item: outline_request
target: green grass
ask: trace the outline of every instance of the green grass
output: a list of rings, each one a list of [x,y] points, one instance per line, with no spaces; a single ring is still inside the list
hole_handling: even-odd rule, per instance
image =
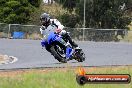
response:
[[[24,74],[19,73],[15,76],[10,76],[10,73],[5,73],[8,75],[3,77],[0,74],[0,88],[132,88],[132,83],[128,84],[86,84],[83,86],[78,85],[76,81],[76,69],[71,68],[73,69],[67,68],[69,69],[59,69],[53,70],[53,69],[49,71],[50,70],[47,70],[43,72],[36,70],[28,72],[22,73]],[[127,66],[123,67],[112,67],[104,68],[106,67],[98,68],[93,67],[88,68],[85,68],[87,73],[92,74],[98,74],[96,73],[105,74],[128,74],[132,75],[132,66]]]

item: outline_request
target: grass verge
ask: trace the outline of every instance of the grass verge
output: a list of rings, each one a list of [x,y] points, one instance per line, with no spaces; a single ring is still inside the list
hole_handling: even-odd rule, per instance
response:
[[[67,67],[69,68],[64,68],[48,69],[34,70],[30,70],[12,71],[6,71],[0,72],[0,88],[132,88],[132,83],[128,84],[87,84],[83,86],[78,85],[76,82],[76,76],[77,68],[73,68]],[[114,67],[93,67],[85,68],[86,72],[89,74],[122,74],[128,74],[132,75],[132,66],[120,66],[116,67],[112,66]]]
[[[132,42],[132,30],[127,32],[129,33],[128,34],[122,41],[128,42]]]

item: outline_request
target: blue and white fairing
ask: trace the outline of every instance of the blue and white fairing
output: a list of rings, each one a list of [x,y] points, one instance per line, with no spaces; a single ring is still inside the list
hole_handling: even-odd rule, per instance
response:
[[[62,40],[62,36],[57,34],[54,32],[56,28],[54,25],[50,25],[46,28],[48,29],[43,30],[43,38],[41,42],[42,47],[47,47],[45,46],[50,45],[54,42],[57,41],[61,43],[63,39]],[[70,58],[72,54],[73,50],[71,47],[67,46],[66,47],[66,58]]]

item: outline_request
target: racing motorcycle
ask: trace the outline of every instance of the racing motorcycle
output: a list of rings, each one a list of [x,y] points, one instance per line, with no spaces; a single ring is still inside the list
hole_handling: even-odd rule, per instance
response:
[[[44,38],[41,42],[42,47],[47,47],[48,45],[50,53],[54,56],[54,58],[58,60],[58,61],[63,63],[67,63],[67,61],[75,59],[76,60],[79,62],[81,62],[85,61],[85,55],[83,51],[81,50],[83,49],[78,48],[80,49],[74,49],[68,41],[69,40],[64,39],[63,36],[60,35],[53,32],[54,31],[49,32],[50,31],[49,29],[48,33],[49,31],[48,35],[47,35],[45,40]],[[67,44],[62,43],[64,42]]]

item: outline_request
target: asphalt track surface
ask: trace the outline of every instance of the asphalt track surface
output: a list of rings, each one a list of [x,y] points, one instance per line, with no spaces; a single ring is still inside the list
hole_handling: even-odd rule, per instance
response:
[[[8,64],[0,65],[0,70],[7,69],[26,69],[31,68],[56,67],[76,66],[102,66],[121,65],[132,65],[132,43],[118,42],[91,42],[87,41],[83,42],[79,41],[76,43],[82,48],[86,55],[86,61],[81,63],[78,63],[78,62],[74,60],[70,61],[67,63],[60,63],[56,60],[54,58],[51,54],[44,49],[42,49],[40,44],[40,40],[36,40],[16,39],[0,39],[0,54],[6,54],[10,56],[14,56],[18,58],[18,61],[14,63],[10,64]]]

